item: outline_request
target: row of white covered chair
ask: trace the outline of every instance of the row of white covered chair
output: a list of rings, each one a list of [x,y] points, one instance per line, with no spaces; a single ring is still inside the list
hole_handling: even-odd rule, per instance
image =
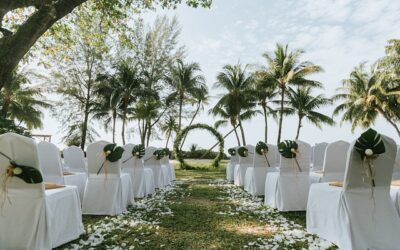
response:
[[[115,215],[124,212],[129,204],[134,204],[134,198],[154,193],[156,187],[162,188],[170,184],[175,178],[175,173],[169,162],[169,157],[165,156],[159,160],[155,160],[153,154],[156,149],[152,147],[147,148],[145,156],[141,159],[131,156],[133,144],[124,145],[124,153],[119,161],[105,163],[104,147],[109,143],[105,141],[101,141],[90,144],[87,148],[87,165],[82,149],[73,146],[63,151],[65,164],[69,173],[64,173],[60,151],[55,145],[48,142],[41,142],[37,144],[32,139],[10,133],[0,135],[0,152],[8,156],[17,163],[38,169],[42,174],[44,183],[36,184],[27,184],[20,179],[15,177],[5,180],[5,175],[0,176],[1,181],[7,181],[7,190],[3,190],[0,197],[4,197],[4,202],[1,210],[0,225],[9,225],[0,227],[0,249],[48,249],[56,247],[75,239],[83,232],[82,214],[103,215]],[[9,163],[7,158],[0,156],[0,170],[3,174],[8,169]],[[45,189],[50,185],[45,182],[51,182],[52,190]],[[99,174],[99,169],[104,163],[104,167]]]
[[[370,186],[365,184],[361,171],[363,163],[353,145],[343,141],[326,144],[318,144],[312,149],[309,144],[297,140],[300,154],[297,158],[301,171],[296,170],[293,159],[280,157],[280,163],[277,168],[273,169],[266,168],[265,185],[265,204],[281,211],[292,211],[307,210],[307,230],[338,245],[342,249],[399,249],[400,241],[396,235],[400,228],[399,208],[400,204],[400,186],[391,186],[391,182],[398,174],[400,151],[392,139],[382,135],[386,150],[384,155],[375,160],[374,164],[376,171],[376,186],[372,191]],[[256,172],[257,167],[263,164],[256,164],[258,155],[254,154],[252,168],[247,167],[246,173]],[[231,157],[231,165],[235,164],[235,160],[239,159],[239,163],[236,167],[240,166],[240,157]],[[249,184],[244,183],[245,189],[255,196],[260,194],[245,187]],[[342,181],[342,186],[335,186],[332,182]],[[250,152],[254,152],[254,147],[246,146]],[[310,163],[312,157],[314,163]],[[259,171],[259,175],[264,174]]]

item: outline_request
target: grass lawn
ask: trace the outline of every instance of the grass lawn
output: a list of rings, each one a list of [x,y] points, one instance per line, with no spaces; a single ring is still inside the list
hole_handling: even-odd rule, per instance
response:
[[[177,180],[173,186],[159,192],[153,197],[142,199],[137,199],[135,207],[130,207],[125,214],[117,216],[83,216],[86,233],[79,239],[59,248],[62,249],[202,249],[248,249],[255,248],[278,249],[335,249],[333,245],[305,232],[305,212],[281,213],[262,205],[262,199],[251,197],[241,189],[224,181],[225,175],[225,163],[218,169],[208,167],[206,163],[201,163],[200,168],[195,170],[176,170]]]

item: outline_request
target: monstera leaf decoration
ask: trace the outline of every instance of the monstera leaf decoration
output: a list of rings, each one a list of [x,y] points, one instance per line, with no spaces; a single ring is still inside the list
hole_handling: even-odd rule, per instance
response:
[[[6,174],[5,172],[6,177],[15,177],[19,178],[25,182],[29,184],[36,184],[41,183],[43,182],[43,178],[41,172],[37,169],[33,167],[18,164],[8,156],[0,151],[0,155],[1,155],[9,160],[9,166],[6,170]]]
[[[229,147],[228,152],[231,156],[235,156],[236,154],[236,150],[234,148],[230,148]]]
[[[298,146],[299,145],[295,142],[297,141],[289,140],[284,140],[278,144],[278,148],[279,152],[283,157],[288,158],[295,158],[297,154]]]
[[[170,152],[169,148],[164,148],[163,150],[162,148],[163,154],[163,156],[168,156],[169,157],[170,156]]]
[[[145,155],[145,149],[143,145],[141,144],[137,145],[135,145],[132,150],[132,156],[137,158],[140,159]]]
[[[356,141],[354,147],[361,157],[363,170],[363,180],[369,179],[372,187],[376,187],[375,180],[375,168],[373,162],[378,156],[386,152],[385,145],[380,134],[376,131],[370,128],[366,132],[362,133],[360,137]]]
[[[155,150],[153,154],[154,157],[155,155],[156,160],[160,160],[164,155],[164,154],[163,150]]]
[[[249,153],[248,154],[248,149],[245,147],[239,147],[237,151],[237,152],[239,155],[239,156],[243,157],[247,157]]]
[[[255,151],[258,153],[256,154],[263,155],[267,154],[269,149],[266,143],[265,143],[261,141],[260,141],[256,144]]]
[[[107,160],[110,162],[115,162],[121,159],[122,155],[124,151],[125,150],[121,147],[117,146],[117,144],[107,144],[104,148],[103,150]]]

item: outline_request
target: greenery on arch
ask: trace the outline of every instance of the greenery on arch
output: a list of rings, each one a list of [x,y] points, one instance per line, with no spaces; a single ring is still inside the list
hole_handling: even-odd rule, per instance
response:
[[[195,124],[187,127],[180,131],[174,143],[174,149],[175,157],[180,163],[181,168],[185,169],[189,167],[189,166],[186,162],[185,164],[184,158],[180,149],[181,141],[182,143],[183,138],[185,138],[189,131],[197,129],[207,130],[213,134],[217,139],[219,143],[219,152],[215,159],[214,158],[213,165],[215,167],[219,167],[220,162],[223,158],[224,154],[224,139],[222,135],[214,128],[206,124]]]

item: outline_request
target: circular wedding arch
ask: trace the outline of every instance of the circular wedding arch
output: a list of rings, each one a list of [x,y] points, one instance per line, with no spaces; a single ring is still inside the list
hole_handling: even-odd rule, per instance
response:
[[[206,124],[195,124],[189,126],[185,128],[178,134],[176,139],[174,143],[174,147],[175,157],[180,163],[183,168],[187,167],[188,165],[185,161],[181,151],[180,148],[181,143],[183,139],[188,133],[189,131],[197,129],[207,130],[215,136],[219,143],[219,153],[213,161],[213,166],[215,167],[219,167],[219,162],[223,159],[224,155],[224,139],[223,137],[217,130],[210,126]]]

